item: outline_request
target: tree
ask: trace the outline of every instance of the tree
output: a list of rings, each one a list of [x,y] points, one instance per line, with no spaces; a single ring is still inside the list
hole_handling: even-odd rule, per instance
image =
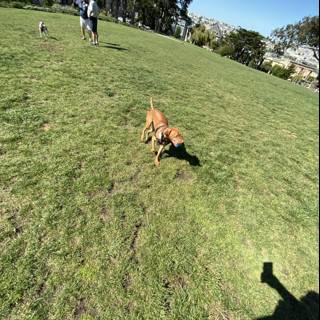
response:
[[[271,70],[271,74],[278,77],[286,80],[290,78],[295,72],[295,68],[294,65],[290,65],[288,68],[284,68],[284,67],[278,65],[274,65]]]
[[[205,25],[199,24],[198,23],[191,31],[191,42],[196,45],[201,47],[203,46],[207,46],[211,48],[215,39],[215,34],[209,30],[206,29]]]
[[[315,16],[311,17],[305,17],[297,23],[288,25],[274,30],[271,35],[271,40],[274,45],[274,51],[280,55],[282,55],[286,49],[291,48],[296,48],[303,45],[307,46],[313,50],[314,56],[319,62],[319,16]]]
[[[224,57],[231,57],[234,53],[234,49],[230,46],[226,44],[220,44],[218,48],[214,51]]]
[[[52,7],[53,3],[53,0],[44,0],[44,2],[43,2],[45,6],[50,7]]]
[[[260,68],[260,70],[267,73],[271,73],[272,71],[272,62],[270,61],[267,61],[263,62],[263,63]]]
[[[257,32],[253,31],[249,31],[240,27],[237,31],[232,32],[225,37],[221,43],[221,47],[228,48],[227,52],[228,51],[230,58],[248,66],[249,65],[254,68],[259,68],[263,61],[266,49],[266,45],[264,41],[264,37]]]
[[[181,35],[181,33],[182,31],[180,26],[177,26],[176,31],[175,29],[174,37],[178,39],[180,39]]]
[[[172,26],[179,17],[187,18],[187,10],[192,0],[100,0],[105,2],[105,7],[111,9],[111,15],[118,19],[120,14],[125,22],[128,16],[133,24],[137,21],[136,20],[158,32],[168,33],[172,33]],[[136,17],[136,13],[139,15]]]

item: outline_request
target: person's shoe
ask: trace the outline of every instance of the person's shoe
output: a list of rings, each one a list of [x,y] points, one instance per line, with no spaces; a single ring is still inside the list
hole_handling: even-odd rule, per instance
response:
[[[81,40],[85,40],[87,39],[83,36],[82,35]]]

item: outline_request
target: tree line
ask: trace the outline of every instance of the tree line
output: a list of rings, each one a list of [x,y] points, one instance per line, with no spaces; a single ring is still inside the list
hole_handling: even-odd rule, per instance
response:
[[[264,63],[264,59],[267,49],[266,44],[268,40],[272,46],[270,50],[279,56],[282,56],[287,48],[296,48],[302,46],[306,46],[313,50],[314,56],[319,62],[319,15],[312,17],[306,17],[294,24],[290,24],[286,26],[273,30],[270,38],[266,38],[257,32],[239,28],[223,37],[218,38],[215,32],[208,30],[204,25],[198,24],[191,29],[190,41],[194,44],[202,47],[205,46],[222,56],[226,56],[250,67],[263,71],[268,72],[285,79],[289,78],[294,72],[293,65],[287,69],[276,66],[273,68],[268,64]]]
[[[171,34],[174,32],[172,27],[179,17],[186,19],[188,19],[187,12],[188,8],[192,1],[193,0],[97,0],[99,7],[106,10],[110,15],[117,19],[121,17],[124,22],[128,21],[132,24],[139,22],[144,25],[149,27],[157,32]]]

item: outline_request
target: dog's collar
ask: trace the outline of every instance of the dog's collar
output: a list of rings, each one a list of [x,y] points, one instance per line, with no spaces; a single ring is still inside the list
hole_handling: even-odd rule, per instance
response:
[[[157,137],[157,143],[160,145],[166,145],[171,141],[169,140],[168,139],[163,137],[163,134],[159,140]]]
[[[166,140],[167,140],[164,135],[163,130],[160,131],[160,129],[162,129],[166,127],[166,124],[164,124],[160,125],[155,131],[154,134],[157,140],[158,144],[162,144],[162,145],[166,144]]]

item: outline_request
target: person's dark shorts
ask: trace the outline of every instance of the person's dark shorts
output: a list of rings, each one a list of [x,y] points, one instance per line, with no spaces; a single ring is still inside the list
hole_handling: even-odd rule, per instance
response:
[[[97,23],[98,21],[96,17],[90,17],[91,24],[92,30],[93,33],[97,33]]]

